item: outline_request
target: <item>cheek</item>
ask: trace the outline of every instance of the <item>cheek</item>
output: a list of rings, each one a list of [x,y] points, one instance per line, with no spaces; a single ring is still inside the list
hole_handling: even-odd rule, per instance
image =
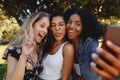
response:
[[[82,31],[82,26],[77,29],[80,34]]]
[[[39,27],[38,26],[34,26],[34,30],[35,32],[39,30]]]
[[[65,29],[64,31],[65,35],[67,33],[67,29]]]
[[[67,26],[64,26],[63,29],[65,32],[67,30]]]
[[[48,30],[46,30],[45,35],[45,37],[48,33]]]

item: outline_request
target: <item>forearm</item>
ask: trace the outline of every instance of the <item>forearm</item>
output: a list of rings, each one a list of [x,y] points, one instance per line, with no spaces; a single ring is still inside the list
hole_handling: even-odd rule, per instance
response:
[[[27,58],[21,55],[18,63],[12,77],[12,80],[23,80],[25,72],[26,60]]]

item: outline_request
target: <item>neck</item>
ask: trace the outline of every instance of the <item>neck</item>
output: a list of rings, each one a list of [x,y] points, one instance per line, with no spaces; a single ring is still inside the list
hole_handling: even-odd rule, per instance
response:
[[[54,45],[60,45],[65,41],[62,40],[60,41],[56,41],[55,40]]]
[[[77,52],[80,41],[80,37],[79,39],[76,39],[72,40],[72,44],[75,50],[75,52]]]

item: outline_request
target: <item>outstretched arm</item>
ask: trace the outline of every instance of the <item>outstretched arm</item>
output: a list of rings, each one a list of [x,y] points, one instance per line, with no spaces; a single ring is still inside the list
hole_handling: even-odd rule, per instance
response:
[[[100,68],[96,67],[94,63],[91,63],[91,66],[94,71],[102,77],[108,80],[112,80],[117,76],[119,75],[120,71],[120,47],[116,46],[116,45],[109,41],[106,42],[106,43],[109,48],[115,52],[117,57],[114,56],[109,52],[101,48],[99,48],[97,49],[98,53],[108,61],[112,64],[110,65],[106,62],[103,60],[98,56],[94,54],[92,56],[95,61],[96,61],[97,65],[98,65],[102,68],[104,69],[98,69]]]

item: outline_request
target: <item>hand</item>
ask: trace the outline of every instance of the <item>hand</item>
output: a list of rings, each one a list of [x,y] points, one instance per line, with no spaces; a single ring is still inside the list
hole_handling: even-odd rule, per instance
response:
[[[102,70],[97,67],[96,67],[94,63],[91,63],[91,66],[94,71],[99,75],[104,78],[110,80],[112,80],[120,74],[120,47],[116,46],[116,45],[109,41],[106,42],[106,43],[109,48],[115,52],[115,54],[117,57],[114,56],[109,52],[101,48],[98,48],[97,50],[99,54],[103,57],[105,58],[103,59],[105,59],[111,63],[111,65],[110,65],[106,62],[103,60],[98,56],[94,54],[92,56],[95,61],[96,61],[97,65],[98,65],[102,68],[104,68]]]
[[[24,32],[25,36],[25,39],[23,43],[22,44],[22,55],[26,57],[29,57],[30,54],[34,52],[35,48],[35,43],[33,39],[33,35],[31,35],[30,39],[27,35],[26,29]]]

